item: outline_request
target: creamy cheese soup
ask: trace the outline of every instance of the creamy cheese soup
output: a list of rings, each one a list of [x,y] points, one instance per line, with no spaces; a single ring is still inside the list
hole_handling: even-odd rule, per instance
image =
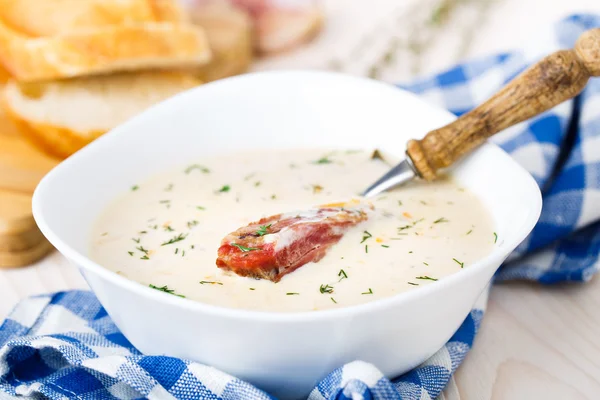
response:
[[[221,240],[229,233],[263,217],[350,199],[389,169],[388,160],[372,159],[370,151],[289,150],[249,152],[202,159],[196,164],[185,166],[138,183],[103,212],[92,233],[91,255],[95,261],[123,276],[164,292],[219,306],[268,311],[296,312],[344,307],[368,302],[425,286],[461,270],[491,252],[497,237],[489,214],[477,197],[452,180],[429,183],[413,183],[369,199],[374,207],[369,219],[348,230],[342,239],[318,263],[309,263],[282,278],[280,282],[241,277],[218,268],[215,263]]]

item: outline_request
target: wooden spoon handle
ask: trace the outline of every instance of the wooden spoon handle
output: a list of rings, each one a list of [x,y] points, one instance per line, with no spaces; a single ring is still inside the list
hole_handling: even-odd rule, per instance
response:
[[[587,31],[579,37],[574,50],[566,50],[558,51],[546,57],[519,75],[491,98],[481,105],[444,127],[431,131],[421,140],[410,140],[407,146],[407,152],[418,174],[426,180],[435,180],[438,170],[449,166],[496,133],[541,113],[575,96],[582,91],[591,76],[600,76],[600,28]]]

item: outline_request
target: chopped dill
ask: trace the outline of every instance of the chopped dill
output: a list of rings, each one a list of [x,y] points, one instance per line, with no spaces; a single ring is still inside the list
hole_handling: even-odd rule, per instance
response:
[[[247,247],[244,246],[236,243],[230,243],[230,245],[236,247],[243,252],[248,252],[256,250],[259,250],[259,248]]]
[[[366,295],[373,294],[373,292],[371,288],[369,288],[368,292],[364,292],[360,294],[362,295]]]
[[[450,221],[448,220],[443,217],[442,217],[438,219],[433,222],[434,224],[441,223],[445,223]]]
[[[167,285],[160,287],[150,284],[149,287],[156,290],[162,291],[162,292],[177,296],[182,298],[186,298],[185,297],[184,295],[177,294],[174,289],[169,289]]]
[[[364,230],[366,231],[363,231],[363,237],[360,243],[362,244],[364,242],[368,239],[372,237],[372,233],[371,235],[368,231]]]
[[[139,246],[135,248],[140,251],[141,252],[142,252],[147,255],[149,252],[150,251],[146,249],[142,246]]]
[[[210,284],[215,285],[215,284],[219,285],[223,285],[223,283],[216,281],[201,281],[198,283],[203,284]]]
[[[334,289],[333,287],[327,284],[323,285],[324,284],[321,284],[319,289],[321,294],[330,293],[332,293]]]
[[[182,234],[182,233],[172,238],[168,241],[162,243],[161,246],[169,245],[183,240],[187,237],[187,234]]]
[[[464,262],[461,262],[455,258],[452,259],[456,262],[456,263],[460,265],[461,268],[464,268]]]
[[[438,279],[427,276],[418,276],[414,279],[426,280],[437,281]]]
[[[341,268],[338,274],[338,277],[341,277],[339,281],[341,281],[341,280],[346,278],[347,280],[348,276],[344,270],[342,269]]]
[[[337,301],[332,297],[330,297],[331,301],[336,304],[337,304]]]
[[[313,164],[330,164],[334,162],[330,159],[329,160],[329,156],[324,156],[319,159],[313,162]]]
[[[256,233],[260,238],[268,233],[267,230],[273,225],[271,224],[267,224],[269,225],[264,225],[260,226],[260,227],[256,232]]]

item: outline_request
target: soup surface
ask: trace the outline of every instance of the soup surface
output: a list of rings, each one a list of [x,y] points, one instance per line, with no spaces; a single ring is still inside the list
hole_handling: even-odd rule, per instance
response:
[[[369,199],[375,209],[367,220],[350,229],[321,261],[304,265],[277,282],[241,277],[218,268],[215,263],[220,242],[228,233],[263,217],[350,199],[387,171],[396,160],[372,159],[370,151],[285,150],[276,153],[264,151],[233,154],[200,160],[198,164],[184,166],[135,185],[102,213],[92,233],[91,256],[100,264],[130,279],[166,292],[202,302],[226,307],[287,312],[318,310],[354,305],[416,289],[469,267],[472,262],[490,253],[497,239],[490,216],[477,197],[450,179],[432,183],[413,183]]]

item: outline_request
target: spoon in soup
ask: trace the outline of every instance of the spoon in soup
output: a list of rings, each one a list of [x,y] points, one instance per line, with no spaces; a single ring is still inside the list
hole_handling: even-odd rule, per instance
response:
[[[422,140],[410,140],[407,145],[406,158],[366,190],[362,197],[370,197],[415,178],[432,181],[437,178],[439,170],[448,167],[498,132],[534,116],[576,95],[582,91],[591,76],[600,76],[600,28],[585,32],[578,40],[574,50],[562,50],[549,55],[517,77],[486,102],[448,125],[430,132]],[[328,249],[341,239],[346,230],[368,219],[373,207],[365,199],[354,202],[324,205],[312,210],[278,214],[252,223],[229,234],[224,238],[218,251],[217,266],[222,269],[239,275],[278,282],[282,277],[310,262],[317,262],[324,257]]]
[[[432,181],[438,177],[438,171],[451,165],[483,143],[486,139],[503,130],[539,114],[575,96],[581,92],[590,78],[600,76],[600,27],[585,32],[578,39],[573,50],[560,50],[546,57],[526,70],[510,82],[486,102],[447,125],[427,133],[422,140],[409,140],[406,151],[406,159],[393,168],[362,193],[363,197],[371,197],[416,178]]]

